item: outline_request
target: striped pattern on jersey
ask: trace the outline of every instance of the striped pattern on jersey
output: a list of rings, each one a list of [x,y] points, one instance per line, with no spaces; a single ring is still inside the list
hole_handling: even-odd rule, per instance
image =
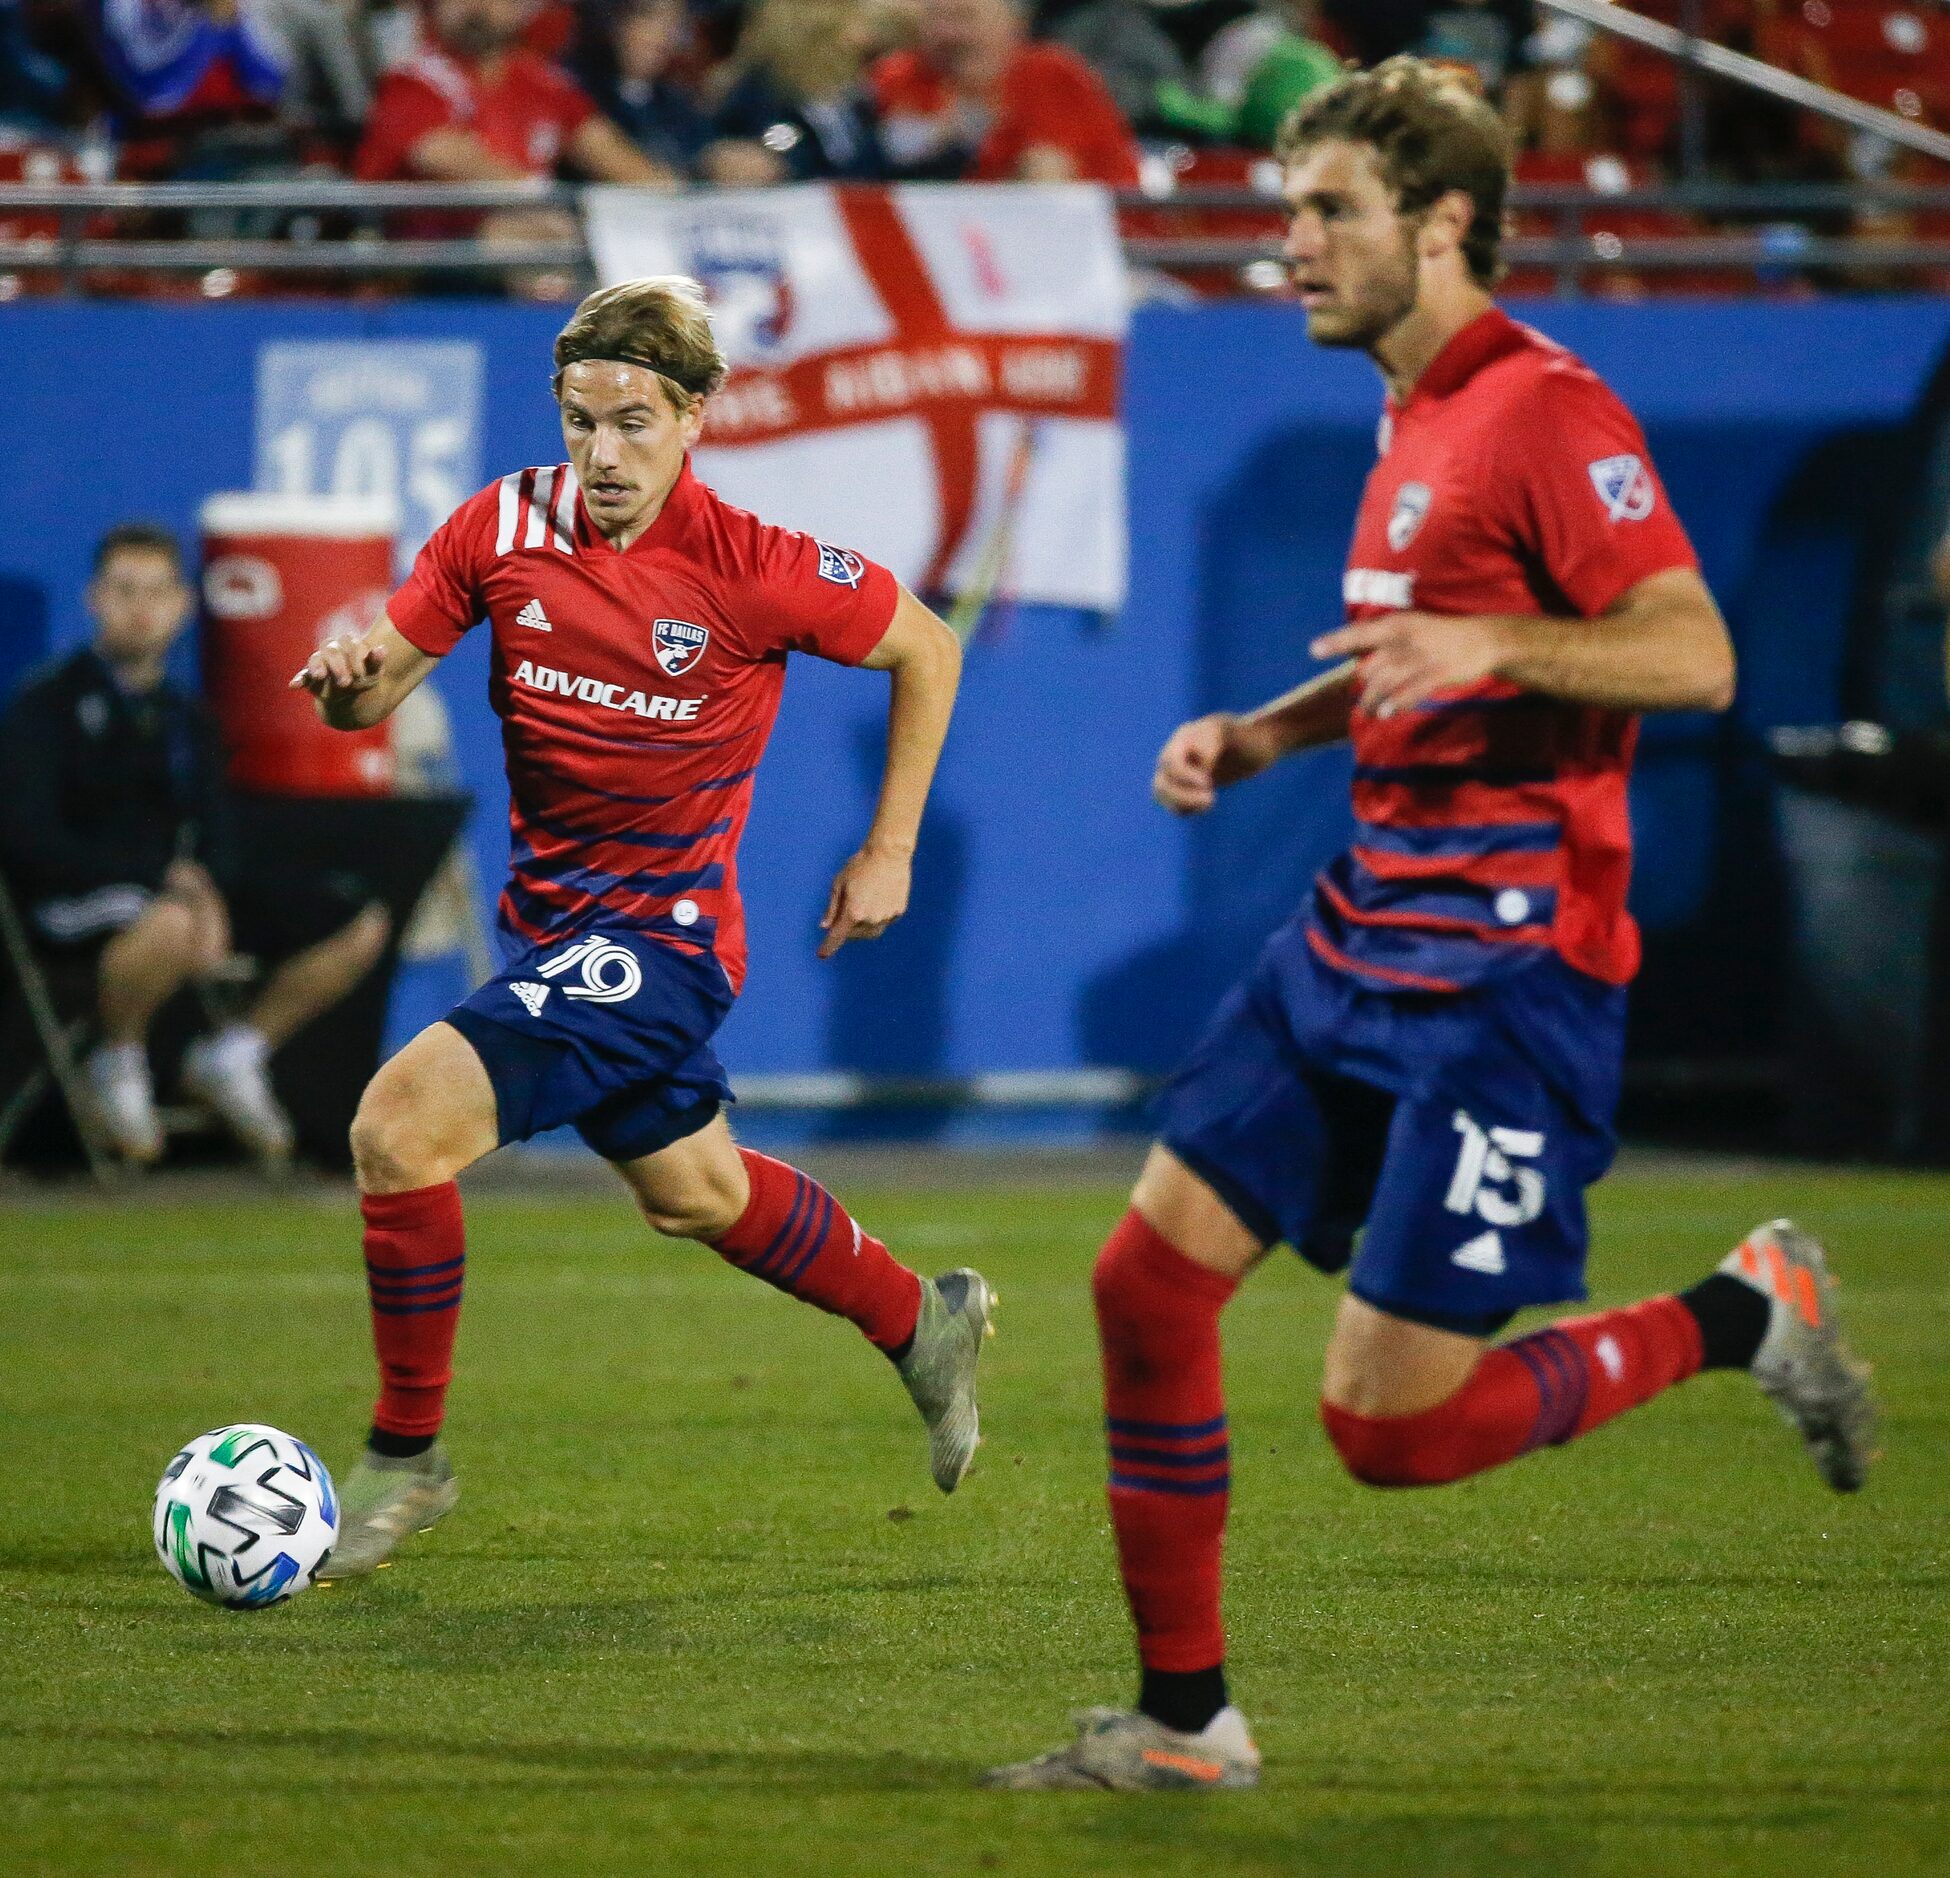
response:
[[[1109,1486],[1114,1489],[1178,1496],[1204,1497],[1228,1492],[1230,1484],[1228,1422],[1224,1414],[1201,1422],[1162,1422],[1106,1417],[1110,1461]]]
[[[1567,921],[1622,904],[1630,850],[1624,791],[1634,725],[1619,714],[1568,705],[1493,681],[1384,720],[1357,711],[1353,724],[1355,839],[1316,877],[1307,939],[1323,961],[1392,989],[1453,993],[1486,981],[1556,947]]]
[[[511,804],[511,871],[499,905],[502,924],[532,945],[592,925],[624,928],[710,951],[718,945],[721,909],[734,885],[735,855],[767,726],[756,726],[729,742],[748,746],[749,760],[724,773],[725,746],[658,747],[667,765],[660,773],[679,785],[666,795],[622,794],[579,780],[548,790],[545,778],[526,780],[524,799]],[[601,734],[557,724],[549,732],[555,744]],[[520,739],[511,720],[505,725],[511,747]]]
[[[550,547],[573,556],[578,486],[570,464],[526,468],[499,479],[495,555],[503,556],[520,549]]]

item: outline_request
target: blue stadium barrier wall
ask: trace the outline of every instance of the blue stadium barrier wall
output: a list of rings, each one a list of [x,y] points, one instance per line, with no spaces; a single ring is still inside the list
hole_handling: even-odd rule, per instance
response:
[[[1135,320],[1127,375],[1134,577],[1128,610],[1115,622],[1027,608],[972,652],[959,716],[919,858],[914,911],[888,938],[821,966],[812,955],[826,885],[867,819],[885,683],[796,660],[743,856],[755,954],[747,994],[722,1037],[733,1071],[859,1070],[927,1074],[1168,1061],[1345,830],[1345,758],[1323,753],[1242,789],[1197,827],[1174,825],[1147,802],[1148,766],[1161,737],[1191,709],[1246,705],[1306,675],[1308,636],[1334,617],[1346,530],[1372,450],[1379,387],[1364,360],[1312,350],[1292,309],[1240,305],[1145,309]],[[1950,334],[1950,302],[1891,300],[1782,303],[1533,303],[1516,309],[1592,361],[1634,406],[1738,637],[1744,674],[1733,725],[1673,718],[1650,728],[1635,797],[1642,861],[1634,894],[1651,941],[1641,1038],[1751,1044],[1771,1020],[1768,977],[1745,948],[1779,900],[1756,732],[1768,725],[1835,718],[1853,573],[1864,528],[1895,499],[1893,446]],[[251,484],[257,353],[267,341],[422,338],[474,341],[483,366],[481,477],[560,454],[545,371],[556,311],[456,302],[349,306],[17,305],[0,310],[0,449],[17,468],[11,522],[0,538],[0,685],[42,632],[55,648],[79,638],[89,548],[101,529],[131,515],[156,516],[190,535],[204,494]],[[483,880],[496,880],[506,856],[497,732],[483,700],[483,647],[468,643],[441,670],[465,780],[482,802],[473,836]]]

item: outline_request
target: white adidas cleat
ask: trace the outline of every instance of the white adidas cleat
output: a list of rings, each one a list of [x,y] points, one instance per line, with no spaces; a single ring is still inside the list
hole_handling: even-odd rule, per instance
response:
[[[269,1083],[267,1045],[261,1034],[242,1024],[231,1026],[215,1036],[196,1040],[185,1053],[179,1080],[185,1093],[214,1112],[234,1135],[260,1162],[276,1169],[290,1160],[293,1144],[292,1125]]]
[[[941,1492],[952,1493],[967,1473],[980,1440],[976,1372],[985,1339],[993,1335],[994,1294],[986,1279],[970,1268],[962,1268],[922,1281],[922,1303],[910,1349],[897,1370],[928,1429],[931,1473]]]
[[[150,1069],[142,1044],[100,1044],[88,1055],[84,1067],[96,1111],[118,1153],[131,1162],[146,1164],[156,1161],[164,1150],[164,1133],[155,1104]]]
[[[1759,1226],[1719,1265],[1719,1271],[1759,1290],[1769,1302],[1769,1326],[1749,1370],[1756,1382],[1803,1439],[1823,1480],[1837,1492],[1859,1491],[1875,1453],[1876,1414],[1867,1365],[1852,1354],[1843,1335],[1836,1307],[1836,1288],[1821,1242],[1786,1218]]]
[[[436,1442],[433,1447],[414,1457],[382,1457],[368,1448],[340,1483],[340,1538],[316,1575],[322,1583],[368,1575],[388,1565],[398,1547],[410,1537],[429,1530],[451,1511],[459,1498],[459,1485],[443,1444]]]
[[[1030,1761],[992,1768],[982,1776],[981,1784],[993,1788],[1028,1791],[1137,1791],[1246,1789],[1258,1786],[1262,1760],[1239,1709],[1228,1705],[1199,1733],[1180,1733],[1139,1712],[1096,1707],[1077,1714],[1077,1740]]]

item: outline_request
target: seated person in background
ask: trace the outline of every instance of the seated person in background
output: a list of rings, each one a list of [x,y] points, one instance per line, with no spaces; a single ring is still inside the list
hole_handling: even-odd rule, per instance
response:
[[[715,116],[716,141],[702,165],[709,180],[732,187],[811,179],[877,180],[888,175],[872,99],[862,81],[869,59],[888,41],[888,15],[865,0],[758,0],[740,37],[730,68],[733,77]]]
[[[689,87],[671,76],[670,66],[683,49],[688,27],[684,0],[594,0],[584,13],[584,38],[577,64],[596,105],[645,156],[674,177],[689,175],[713,135],[711,120]]]
[[[0,719],[0,856],[36,941],[53,951],[96,952],[100,1040],[85,1068],[100,1116],[120,1152],[136,1163],[156,1160],[163,1147],[145,1044],[152,1017],[181,985],[221,973],[237,944],[245,953],[278,960],[247,1016],[190,1046],[180,1077],[185,1091],[212,1109],[262,1159],[282,1162],[291,1149],[291,1128],[268,1083],[270,1052],[347,995],[379,958],[390,932],[386,910],[343,886],[288,872],[239,878],[231,851],[220,747],[204,707],[165,678],[164,659],[190,613],[190,598],[174,537],[152,524],[128,524],[110,531],[98,546],[87,602],[97,630],[92,643],[28,679]]]
[[[885,150],[897,174],[917,178],[1038,181],[1089,180],[1128,188],[1138,179],[1138,148],[1104,85],[1075,54],[1059,46],[1027,42],[1024,16],[1013,0],[920,0],[916,47],[880,58],[869,73]]]
[[[563,164],[596,181],[671,182],[675,171],[641,152],[567,74],[520,45],[533,0],[429,0],[430,38],[411,59],[382,76],[354,167],[359,179],[496,182],[548,178]],[[479,223],[482,239],[544,240],[574,229],[560,211],[540,209],[500,213]]]

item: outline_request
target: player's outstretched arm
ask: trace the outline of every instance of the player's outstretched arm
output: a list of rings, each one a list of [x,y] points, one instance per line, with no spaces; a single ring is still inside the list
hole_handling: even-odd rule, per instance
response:
[[[830,957],[851,939],[877,937],[906,911],[911,883],[911,867],[924,807],[951,717],[961,669],[961,646],[952,630],[903,587],[891,623],[864,665],[891,673],[887,758],[876,810],[865,841],[836,876],[823,920],[819,957]]]
[[[337,635],[322,644],[290,682],[290,690],[306,689],[313,697],[321,720],[340,730],[362,730],[383,722],[439,661],[409,642],[384,615],[363,635]]]
[[[1549,697],[1624,711],[1725,710],[1733,700],[1736,672],[1733,649],[1720,611],[1698,573],[1689,568],[1672,568],[1635,582],[1608,611],[1588,620],[1511,616],[1446,616],[1408,611],[1343,627],[1314,641],[1314,655],[1359,659],[1361,703],[1377,716],[1414,708],[1436,694],[1496,676]]]
[[[1160,753],[1153,778],[1153,796],[1163,807],[1182,815],[1202,813],[1212,807],[1219,789],[1255,775],[1287,755],[1338,741],[1347,736],[1355,686],[1356,665],[1350,659],[1247,714],[1213,713],[1178,727]]]

